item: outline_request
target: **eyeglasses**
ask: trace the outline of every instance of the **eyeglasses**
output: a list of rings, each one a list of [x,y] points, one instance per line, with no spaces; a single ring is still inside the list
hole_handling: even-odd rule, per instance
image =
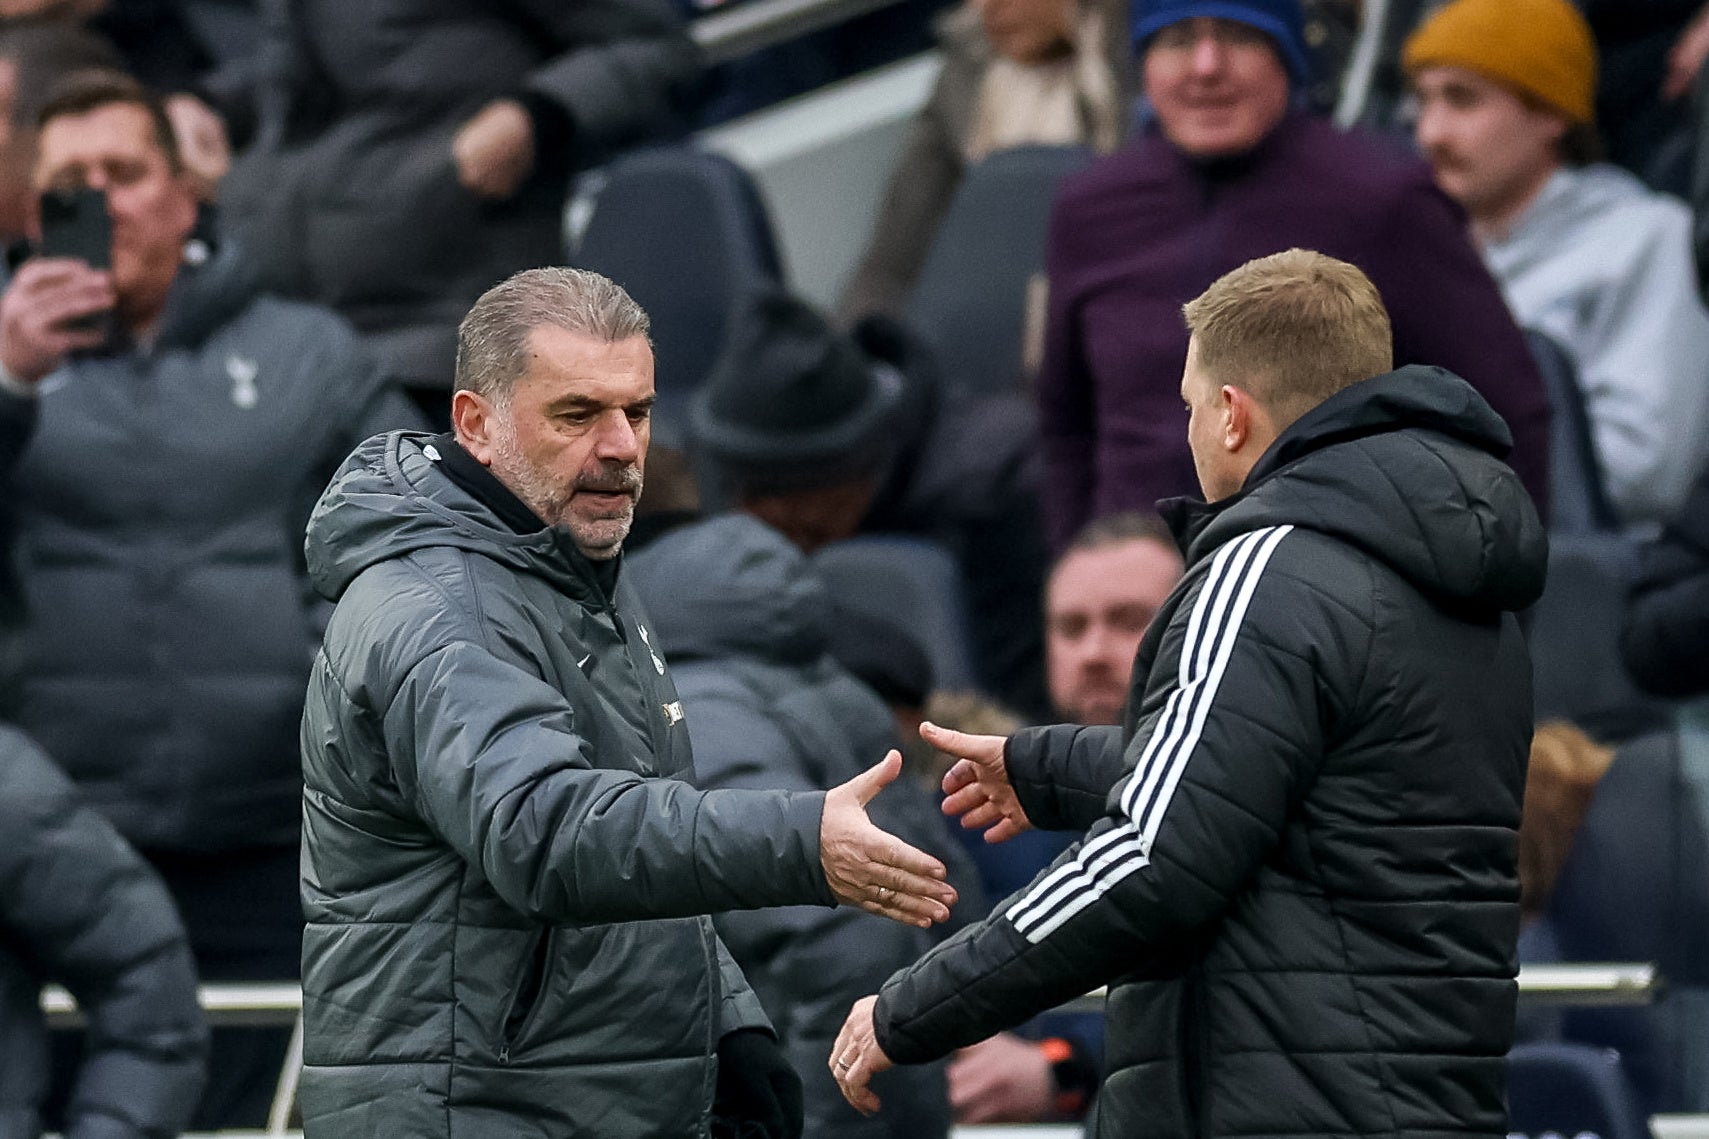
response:
[[[1168,25],[1158,31],[1150,40],[1148,50],[1174,52],[1190,51],[1202,41],[1207,40],[1226,48],[1267,47],[1270,42],[1268,35],[1255,27],[1238,21],[1211,17],[1196,17]]]

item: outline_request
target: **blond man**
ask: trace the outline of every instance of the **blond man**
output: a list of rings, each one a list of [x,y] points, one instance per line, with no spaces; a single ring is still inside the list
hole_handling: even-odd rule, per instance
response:
[[[1108,985],[1106,1063],[1096,1134],[1134,1139],[1190,1136],[1504,1134],[1503,1058],[1512,1037],[1517,911],[1516,838],[1531,721],[1529,657],[1514,614],[1541,593],[1547,542],[1529,497],[1505,462],[1508,428],[1469,384],[1436,368],[1391,369],[1389,318],[1371,281],[1349,264],[1297,249],[1242,265],[1184,307],[1191,340],[1181,389],[1203,500],[1177,500],[1168,518],[1186,553],[1186,573],[1141,644],[1123,726],[1031,728],[1005,740],[925,729],[933,744],[962,757],[946,777],[947,807],[997,842],[1031,826],[1085,830],[1085,837],[1033,883],[854,1007],[830,1060],[852,1102],[871,1107],[873,1072],[942,1055],[1099,985]]]

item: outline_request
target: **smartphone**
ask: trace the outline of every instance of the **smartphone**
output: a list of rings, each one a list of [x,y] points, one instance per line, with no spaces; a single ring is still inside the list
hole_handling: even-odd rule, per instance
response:
[[[41,196],[40,207],[42,242],[40,251],[44,256],[80,259],[96,270],[111,269],[112,228],[104,192],[95,189],[82,188],[74,190],[48,191]],[[69,323],[69,327],[91,330],[104,330],[110,327],[111,313],[98,313]]]
[[[79,258],[95,269],[104,270],[111,267],[112,229],[104,192],[95,189],[84,188],[74,190],[48,191],[41,196],[42,253],[47,256]]]

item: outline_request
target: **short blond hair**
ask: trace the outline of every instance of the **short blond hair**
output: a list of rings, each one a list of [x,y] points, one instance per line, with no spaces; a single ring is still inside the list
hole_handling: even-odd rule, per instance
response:
[[[1393,369],[1392,331],[1388,314],[1376,287],[1358,267],[1320,253],[1296,248],[1248,262],[1224,275],[1182,309],[1200,367],[1218,381],[1243,387],[1284,427],[1327,398],[1353,384]]]

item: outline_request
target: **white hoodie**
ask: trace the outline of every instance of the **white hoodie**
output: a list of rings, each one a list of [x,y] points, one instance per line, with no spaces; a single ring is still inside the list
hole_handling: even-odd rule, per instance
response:
[[[1576,364],[1609,499],[1627,524],[1664,521],[1678,510],[1709,451],[1709,314],[1699,296],[1691,256],[1691,212],[1683,202],[1651,191],[1634,176],[1609,164],[1557,171],[1504,239],[1488,244],[1482,251],[1518,322],[1559,342]]]

